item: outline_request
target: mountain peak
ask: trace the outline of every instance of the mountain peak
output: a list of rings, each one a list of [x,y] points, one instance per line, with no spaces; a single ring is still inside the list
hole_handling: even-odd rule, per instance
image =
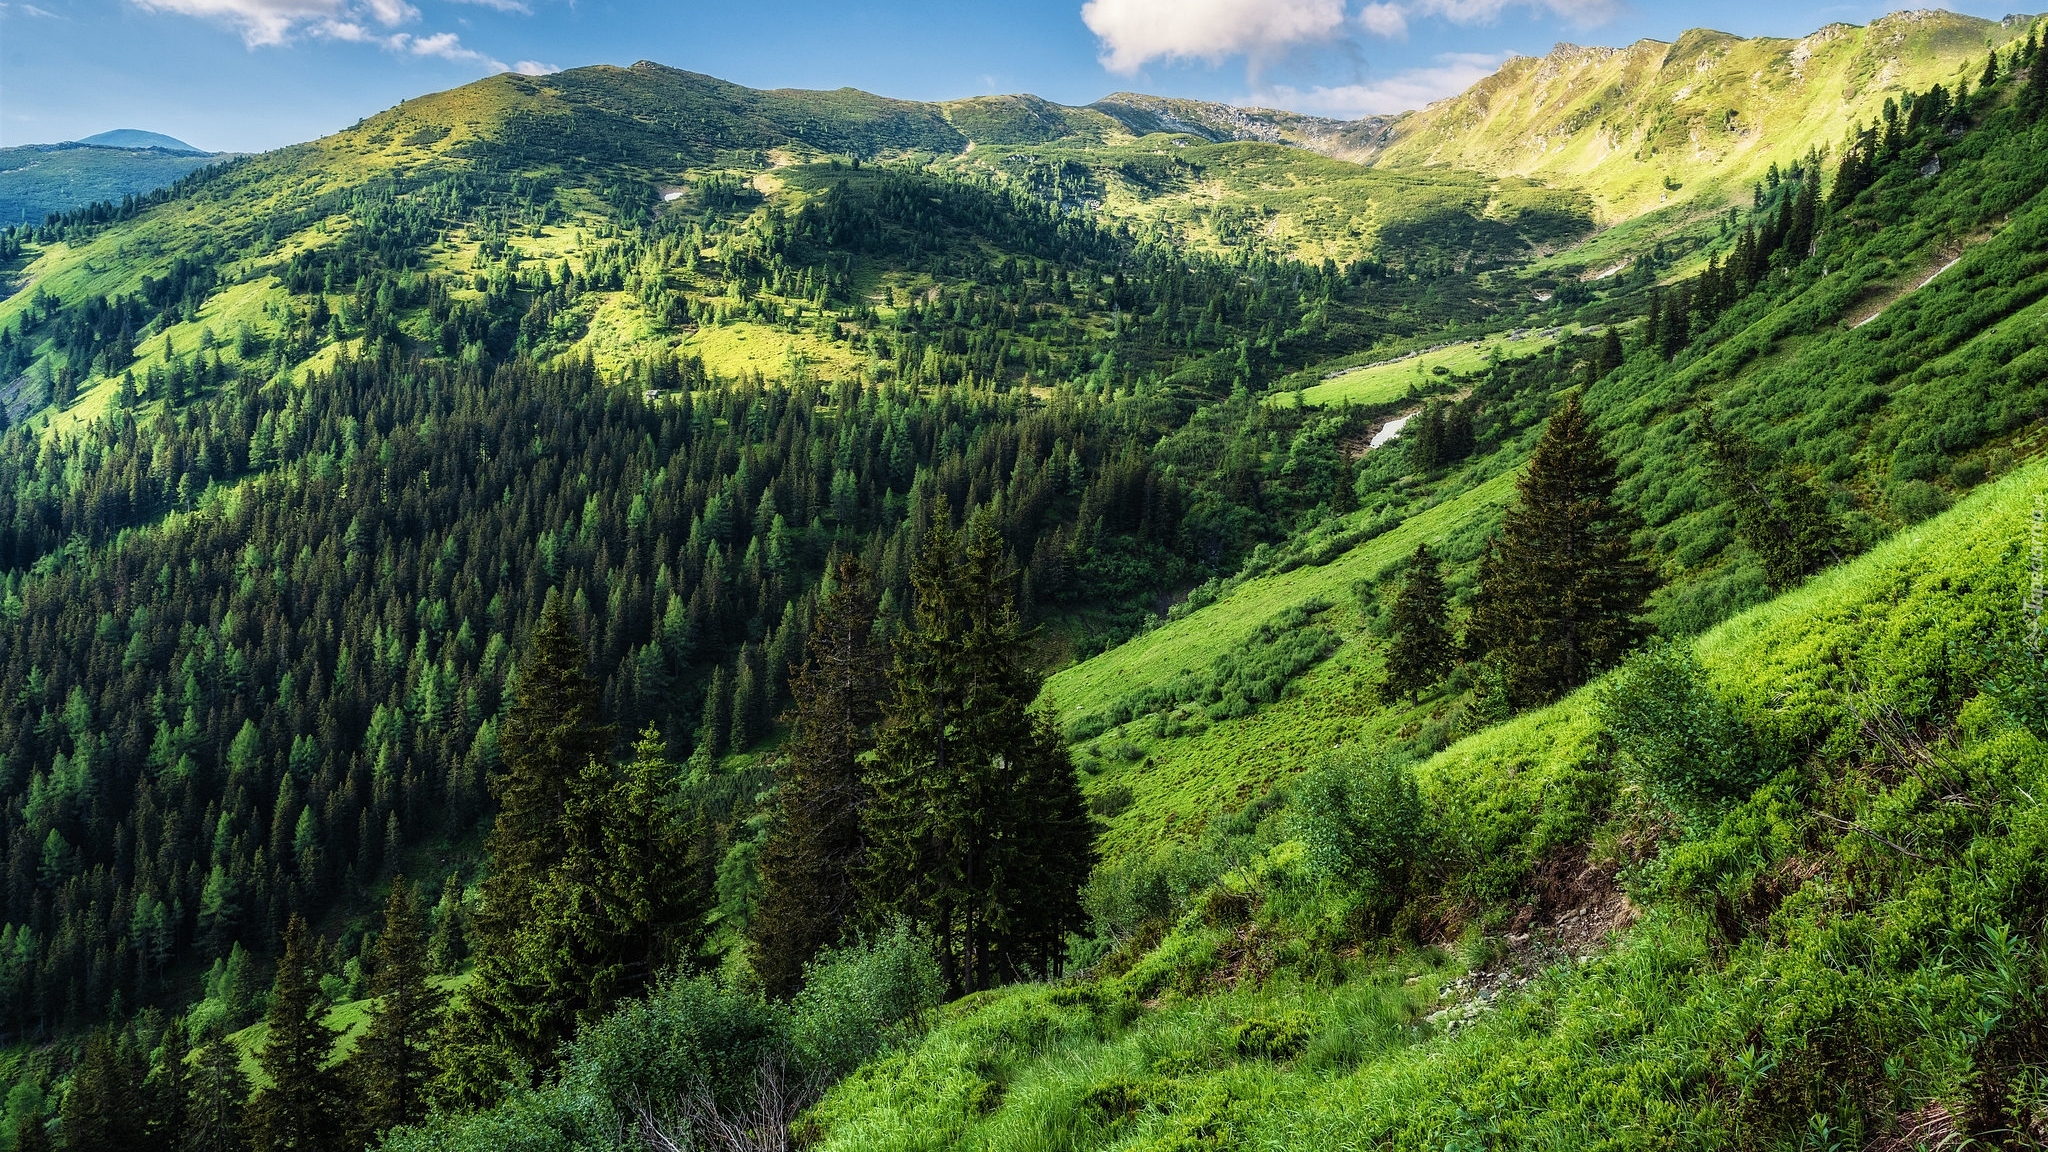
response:
[[[176,152],[204,154],[204,150],[164,134],[132,128],[119,128],[79,139],[76,143],[103,147],[133,149],[153,148]]]

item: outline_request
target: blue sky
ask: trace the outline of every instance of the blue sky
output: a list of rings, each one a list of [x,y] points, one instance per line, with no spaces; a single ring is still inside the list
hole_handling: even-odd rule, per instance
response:
[[[0,144],[57,141],[123,126],[166,132],[208,149],[258,150],[319,136],[414,95],[455,86],[510,67],[529,71],[650,59],[760,87],[857,87],[892,96],[927,100],[1021,90],[1077,105],[1121,89],[1284,107],[1344,117],[1401,110],[1461,89],[1511,53],[1541,54],[1558,41],[1616,45],[1705,25],[1744,35],[1801,35],[1831,21],[1862,22],[1905,4],[1743,0],[1673,4],[1631,0],[1019,0],[941,3],[930,0],[238,0],[0,0]],[[1965,0],[1945,6],[1990,18],[2006,9]]]

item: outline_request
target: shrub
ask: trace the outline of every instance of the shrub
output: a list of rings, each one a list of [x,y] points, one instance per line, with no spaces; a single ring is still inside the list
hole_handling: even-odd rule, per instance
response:
[[[1621,765],[1648,797],[1679,814],[1696,815],[1726,800],[1749,794],[1766,774],[1763,758],[1740,718],[1709,689],[1704,670],[1688,645],[1658,642],[1631,658],[1596,690],[1595,705],[1599,721],[1613,741]]]
[[[1294,787],[1291,804],[1295,834],[1305,845],[1310,866],[1328,879],[1360,889],[1370,902],[1386,907],[1399,902],[1421,842],[1424,813],[1417,785],[1406,769],[1361,746],[1354,745],[1325,754]]]
[[[1233,1044],[1240,1055],[1250,1059],[1286,1060],[1298,1055],[1306,1046],[1313,1032],[1312,1021],[1305,1013],[1289,1012],[1277,1019],[1255,1018],[1246,1021],[1231,1029],[1230,1036]]]
[[[782,1022],[775,1008],[722,986],[706,976],[670,978],[645,999],[624,1004],[603,1019],[581,1031],[566,1053],[562,1082],[564,1089],[582,1088],[609,1101],[621,1114],[630,1115],[635,1105],[646,1104],[660,1109],[694,1096],[707,1096],[720,1107],[734,1108],[751,1099],[760,1069],[777,1058],[783,1049]]]
[[[928,946],[909,932],[907,925],[899,924],[879,939],[829,951],[806,967],[805,984],[792,1003],[789,1027],[790,1046],[798,1063],[811,1074],[833,1078],[844,1075],[919,1024],[926,1011],[944,1001],[944,978]]]

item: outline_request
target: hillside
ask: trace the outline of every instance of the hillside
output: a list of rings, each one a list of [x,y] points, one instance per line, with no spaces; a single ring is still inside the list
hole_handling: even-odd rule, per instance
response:
[[[26,145],[0,149],[0,227],[41,223],[47,215],[154,191],[199,168],[226,158],[199,152],[173,140],[176,149],[155,143],[112,143],[83,142],[49,145]]]
[[[325,139],[202,169],[162,189],[0,234],[0,1036],[9,1130],[116,1147],[276,1138],[281,1107],[346,1147],[636,1152],[760,1140],[829,1147],[1900,1147],[2047,1135],[2038,792],[2048,675],[2031,643],[2027,519],[2047,488],[2048,70],[2024,53],[2040,30],[1937,15],[1773,43],[1691,34],[1678,44],[1513,64],[1473,93],[1400,121],[1353,126],[1124,94],[1080,110],[1020,96],[919,104],[854,92],[758,91],[651,63],[492,79],[406,102]],[[1569,666],[1514,639],[1515,581],[1556,558],[1530,509],[1553,492],[1603,532],[1615,648]],[[1649,151],[1516,153],[1517,129],[1618,84],[1613,140],[1746,69],[1757,120],[1675,176]],[[1882,94],[1903,108],[1881,132],[1842,132]],[[2009,45],[1982,86],[1984,37]]]
[[[1335,152],[1382,167],[1447,166],[1536,179],[1581,189],[1593,197],[1608,220],[1630,217],[1707,188],[1719,199],[1740,200],[1773,163],[1784,167],[1811,150],[1836,150],[1853,124],[1876,124],[1885,101],[1938,84],[1977,83],[1987,52],[2023,41],[2033,18],[2011,17],[1996,23],[1938,9],[1895,13],[1862,26],[1833,24],[1799,40],[1745,39],[1700,28],[1669,44],[1645,40],[1621,49],[1561,45],[1548,56],[1516,58],[1466,92],[1395,120],[1385,128],[1380,142]]]

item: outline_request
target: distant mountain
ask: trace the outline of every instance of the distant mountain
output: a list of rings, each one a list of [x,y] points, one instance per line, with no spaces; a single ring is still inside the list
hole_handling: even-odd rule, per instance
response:
[[[197,148],[178,139],[159,133],[130,128],[121,128],[100,133],[80,139],[77,143],[113,148],[130,149],[160,149],[168,151],[203,154],[204,150]]]
[[[225,155],[199,152],[182,142],[159,134],[124,129],[100,134],[87,141],[0,148],[0,226],[40,222],[50,213],[153,191]],[[167,144],[108,146],[98,142],[109,137],[163,141]]]

